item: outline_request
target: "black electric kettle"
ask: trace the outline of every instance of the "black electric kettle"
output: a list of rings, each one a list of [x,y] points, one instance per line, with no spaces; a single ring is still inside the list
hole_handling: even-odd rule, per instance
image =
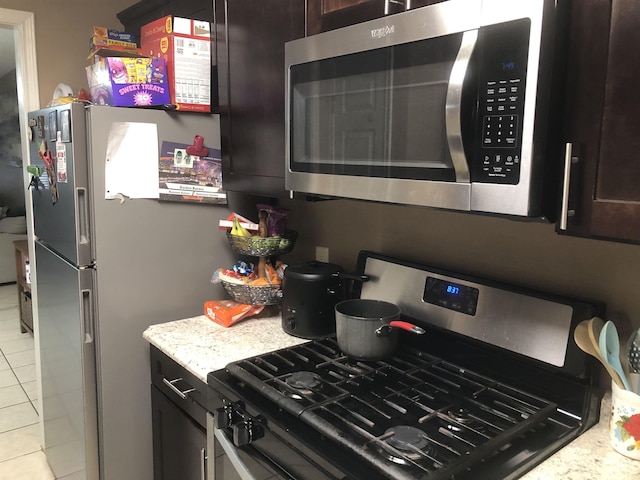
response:
[[[340,265],[315,261],[312,261],[299,266],[289,266],[285,269],[282,286],[282,327],[285,332],[293,336],[308,339],[322,338],[334,335],[336,331],[335,313],[334,309],[335,304],[347,298],[347,280],[362,281],[367,281],[369,277],[349,274],[344,273],[344,269]]]

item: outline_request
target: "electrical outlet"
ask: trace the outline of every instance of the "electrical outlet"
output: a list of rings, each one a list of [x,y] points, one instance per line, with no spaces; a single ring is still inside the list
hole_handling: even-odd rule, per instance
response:
[[[316,261],[328,263],[329,261],[329,249],[328,247],[316,246],[316,253],[315,255]]]

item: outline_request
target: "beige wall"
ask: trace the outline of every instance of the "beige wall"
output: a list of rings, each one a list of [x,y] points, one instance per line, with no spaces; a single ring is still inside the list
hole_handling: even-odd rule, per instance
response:
[[[52,98],[54,90],[59,83],[69,84],[76,93],[81,88],[87,88],[87,82],[84,68],[87,64],[87,58],[89,51],[89,41],[95,25],[119,29],[123,28],[116,16],[117,13],[134,4],[138,0],[118,0],[96,1],[70,0],[0,0],[0,8],[34,12],[35,18],[36,44],[41,107],[45,106]]]
[[[314,245],[328,246],[330,261],[353,270],[358,250],[367,249],[456,270],[476,274],[562,294],[606,302],[612,319],[622,323],[627,319],[640,328],[640,246],[557,235],[552,224],[520,222],[497,218],[419,208],[345,200],[337,200],[312,203],[286,200],[282,203],[293,209],[291,227],[301,232],[295,250],[285,258],[291,263],[314,259]]]

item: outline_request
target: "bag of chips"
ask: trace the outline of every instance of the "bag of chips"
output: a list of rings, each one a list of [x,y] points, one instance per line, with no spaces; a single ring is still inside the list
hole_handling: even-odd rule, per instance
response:
[[[226,328],[231,326],[243,319],[256,315],[264,310],[264,305],[255,305],[243,304],[230,300],[205,301],[204,308],[204,315],[216,323]]]

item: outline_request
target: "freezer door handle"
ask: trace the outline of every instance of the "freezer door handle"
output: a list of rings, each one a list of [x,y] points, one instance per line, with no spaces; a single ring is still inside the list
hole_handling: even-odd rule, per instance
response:
[[[91,290],[83,289],[81,292],[81,309],[84,343],[93,343],[94,335],[93,321],[92,308],[92,297]]]
[[[76,193],[78,213],[78,230],[79,236],[78,238],[79,244],[89,244],[89,229],[88,220],[89,216],[88,211],[88,201],[86,188],[82,187],[76,188]]]

